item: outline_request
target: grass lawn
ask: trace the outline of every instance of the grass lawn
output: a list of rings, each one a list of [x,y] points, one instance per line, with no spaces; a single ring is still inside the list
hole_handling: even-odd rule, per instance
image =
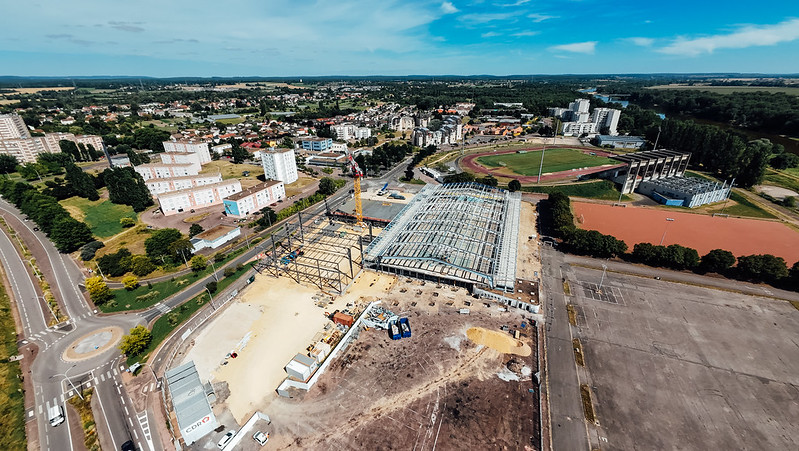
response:
[[[10,300],[6,293],[4,286],[0,283],[0,388],[0,437],[3,437],[3,449],[21,451],[26,449],[25,421],[24,408],[24,396],[22,392],[21,373],[19,362],[8,362],[9,358],[18,354],[18,349],[16,343],[15,327],[10,304]]]
[[[216,123],[229,125],[233,124],[237,124],[241,123],[245,121],[245,117],[238,117],[240,118],[220,119],[215,120]]]
[[[523,186],[521,191],[537,193],[544,193],[561,192],[572,197],[577,197],[607,200],[618,200],[620,193],[613,182],[606,180],[599,180],[583,183],[566,185],[546,186]],[[631,200],[630,196],[624,195],[621,200],[626,201]]]
[[[130,217],[137,221],[137,215],[130,206],[114,204],[106,199],[102,199],[95,201],[91,201],[76,196],[60,201],[61,205],[77,220],[85,222],[89,227],[94,235],[100,238],[107,238],[115,235],[123,231],[123,227],[119,223],[120,219],[124,217]]]
[[[615,161],[605,157],[584,154],[582,151],[574,149],[555,149],[546,151],[544,158],[543,174],[570,170],[577,168],[600,166],[606,164],[614,164]],[[541,161],[541,153],[536,151],[522,154],[516,153],[481,157],[477,158],[478,163],[491,168],[505,167],[514,173],[525,176],[533,176],[538,174]]]
[[[285,186],[286,196],[289,197],[294,196],[302,192],[306,188],[317,181],[315,178],[308,176],[304,174],[300,173],[298,180],[292,183]]]
[[[164,315],[157,319],[153,325],[151,342],[142,354],[127,357],[127,363],[128,366],[138,361],[144,361],[160,344],[172,331],[189,318],[208,302],[209,298],[206,292],[203,293],[185,302],[179,307]],[[243,269],[219,281],[215,295],[220,293],[232,283],[247,272],[252,266],[252,264],[246,264]]]
[[[201,174],[212,174],[221,173],[223,180],[232,179],[246,180],[250,179],[255,180],[260,183],[256,177],[264,174],[263,166],[259,165],[246,163],[236,164],[226,159],[222,159],[213,161],[203,165]],[[250,175],[246,177],[241,176],[244,171],[249,171]]]
[[[799,192],[799,175],[795,175],[788,171],[786,175],[778,171],[767,170],[763,180],[765,182],[798,192]]]
[[[756,204],[752,202],[745,197],[733,190],[729,198],[735,203],[727,203],[726,209],[723,202],[715,204],[710,208],[704,211],[711,213],[721,213],[722,209],[724,213],[733,216],[737,216],[759,218],[772,219],[776,217]]]
[[[152,289],[143,284],[133,290],[127,290],[123,288],[111,290],[115,297],[113,306],[107,303],[98,306],[100,310],[107,313],[148,308],[190,286],[213,272],[213,268],[210,263],[205,270],[195,273],[191,273],[169,280],[152,284]],[[237,257],[247,249],[245,247],[230,253],[221,263],[213,263],[217,269],[221,269],[229,261]]]

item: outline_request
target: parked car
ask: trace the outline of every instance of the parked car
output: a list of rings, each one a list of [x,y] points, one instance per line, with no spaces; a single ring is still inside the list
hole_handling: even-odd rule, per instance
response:
[[[121,445],[121,451],[136,451],[136,449],[133,440],[129,440],[127,441]]]
[[[223,449],[233,438],[236,435],[237,431],[235,430],[230,430],[220,439],[217,445],[219,449]]]
[[[262,446],[263,446],[268,442],[269,438],[269,433],[266,433],[259,431],[253,435],[253,439]]]

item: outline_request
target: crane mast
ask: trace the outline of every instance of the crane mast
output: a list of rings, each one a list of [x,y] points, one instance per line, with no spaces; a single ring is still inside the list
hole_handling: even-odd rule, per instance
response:
[[[348,161],[354,177],[354,191],[356,223],[357,226],[364,226],[361,196],[361,180],[364,174],[352,156],[348,151],[347,155]]]

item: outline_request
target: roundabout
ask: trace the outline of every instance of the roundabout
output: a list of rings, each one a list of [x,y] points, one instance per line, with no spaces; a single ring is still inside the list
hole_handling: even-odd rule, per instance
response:
[[[119,343],[124,333],[122,328],[115,326],[108,326],[91,332],[84,335],[72,342],[62,355],[63,360],[69,362],[77,362],[91,359],[112,349]]]

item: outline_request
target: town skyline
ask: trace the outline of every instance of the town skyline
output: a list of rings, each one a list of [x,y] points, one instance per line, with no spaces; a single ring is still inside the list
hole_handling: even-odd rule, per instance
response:
[[[223,11],[182,2],[159,3],[145,2],[137,9],[91,1],[76,2],[67,9],[46,7],[47,3],[7,5],[9,17],[36,17],[36,28],[25,20],[8,23],[0,37],[0,57],[5,63],[4,76],[61,76],[122,75],[164,77],[191,76],[261,76],[265,77],[318,76],[345,76],[464,75],[656,73],[799,73],[799,62],[783,56],[799,53],[799,10],[788,2],[768,0],[755,9],[742,2],[728,2],[721,9],[712,4],[673,2],[667,8],[622,1],[611,4],[589,0],[546,6],[527,0],[497,2],[485,1],[388,1],[376,6],[359,0],[332,3],[306,2],[305,6],[283,1],[242,2]]]

